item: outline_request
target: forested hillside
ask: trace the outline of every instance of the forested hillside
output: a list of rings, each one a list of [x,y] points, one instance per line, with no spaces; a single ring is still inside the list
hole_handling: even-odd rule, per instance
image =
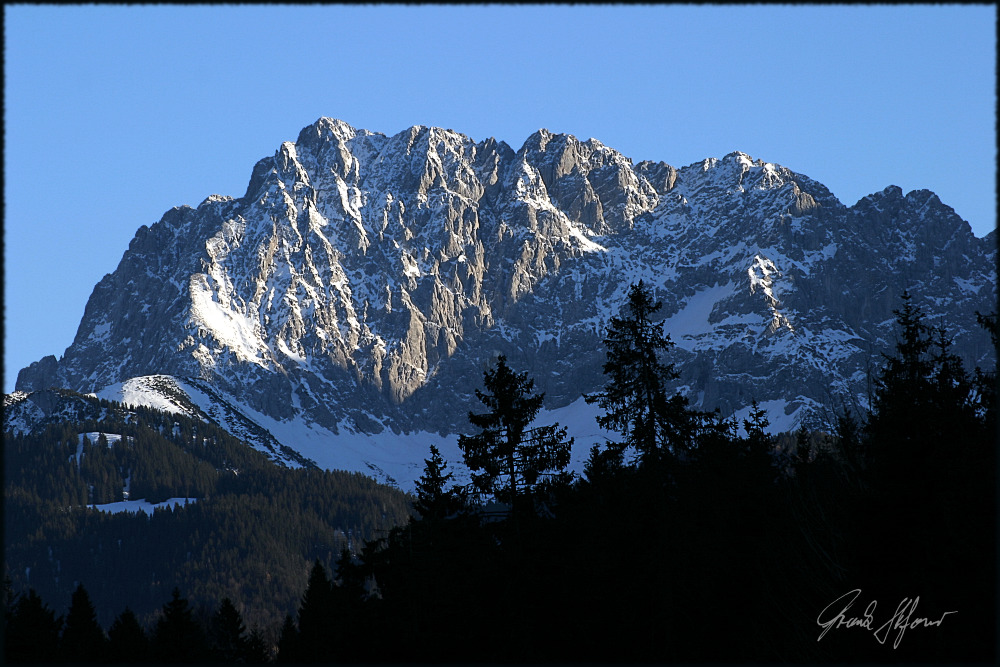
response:
[[[4,434],[5,492],[5,572],[17,592],[32,587],[45,599],[57,605],[67,604],[77,583],[83,583],[92,595],[100,622],[107,626],[127,604],[142,621],[148,621],[177,586],[196,604],[213,604],[227,596],[240,605],[248,624],[278,625],[286,612],[294,609],[311,564],[316,558],[330,566],[344,547],[356,548],[404,521],[409,515],[408,496],[396,489],[383,486],[358,473],[280,468],[217,426],[178,415],[102,402],[99,419],[50,425],[37,434]],[[182,500],[148,514],[123,501],[141,499],[154,504],[174,498]]]

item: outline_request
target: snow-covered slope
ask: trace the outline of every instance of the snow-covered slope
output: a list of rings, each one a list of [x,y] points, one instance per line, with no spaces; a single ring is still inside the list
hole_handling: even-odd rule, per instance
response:
[[[343,423],[336,433],[302,417],[280,421],[241,404],[237,398],[219,393],[200,380],[159,375],[137,377],[105,388],[96,395],[83,396],[65,391],[18,392],[9,396],[4,410],[4,432],[27,433],[61,421],[79,422],[106,418],[111,410],[145,406],[214,423],[268,456],[276,464],[289,467],[315,467],[362,472],[384,483],[412,492],[433,444],[440,450],[458,484],[469,482],[469,470],[463,465],[456,434],[444,436],[426,431],[395,433],[387,429],[377,434],[360,432]],[[571,405],[540,413],[538,423],[560,423],[567,426],[574,443],[569,469],[581,474],[591,446],[602,443],[613,435],[596,426],[597,409],[580,399]],[[147,511],[148,507],[136,505],[118,504],[106,511]],[[110,446],[120,440],[121,435],[105,434]],[[94,432],[79,435],[95,442],[99,434]]]
[[[468,428],[467,412],[480,409],[473,392],[497,354],[533,376],[549,410],[576,410],[582,395],[603,385],[601,339],[609,318],[619,311],[629,284],[641,279],[653,287],[675,344],[672,356],[683,374],[677,385],[699,406],[740,414],[753,399],[766,406],[775,429],[820,424],[833,409],[865,400],[868,374],[893,342],[892,313],[904,288],[955,337],[955,348],[970,364],[991,362],[994,352],[973,314],[996,309],[995,233],[983,239],[932,193],[888,187],[848,208],[811,178],[738,152],[679,168],[649,161],[636,163],[597,141],[539,130],[517,151],[493,139],[477,142],[452,130],[415,126],[390,138],[323,117],[255,166],[243,197],[210,196],[198,208],[172,208],[155,225],[140,228],[117,269],[96,285],[75,340],[60,360],[49,356],[21,371],[17,387],[28,392],[55,386],[190,409],[237,430],[279,460],[329,466],[410,474],[434,441],[455,456],[454,435]],[[140,397],[130,380],[155,375],[170,376],[194,407],[176,402],[169,392]]]

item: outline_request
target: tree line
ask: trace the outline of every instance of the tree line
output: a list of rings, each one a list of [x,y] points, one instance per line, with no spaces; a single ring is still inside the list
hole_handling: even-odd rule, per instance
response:
[[[841,410],[830,430],[770,435],[766,413],[755,404],[743,422],[693,408],[683,395],[668,390],[678,371],[664,359],[672,343],[655,316],[660,306],[640,281],[606,331],[605,387],[585,398],[602,409],[598,423],[618,436],[592,449],[581,478],[565,472],[571,442],[558,424],[535,425],[542,399],[527,374],[513,370],[502,355],[483,375],[482,410],[468,415],[475,432],[458,440],[473,481],[458,486],[440,452],[431,446],[413,501],[414,514],[381,537],[371,537],[356,549],[342,549],[335,562],[315,558],[297,606],[272,633],[271,657],[279,662],[499,662],[994,661],[996,636],[996,368],[965,370],[944,329],[931,327],[906,292],[897,312],[897,343],[874,380],[870,406],[863,412]],[[996,315],[977,317],[996,342]]]
[[[163,604],[161,612],[151,630],[147,631],[130,608],[126,607],[105,632],[97,620],[95,608],[85,587],[81,584],[74,589],[67,615],[58,617],[32,589],[26,595],[13,596],[8,580],[5,584],[5,659],[10,662],[120,663],[153,662],[220,662],[265,663],[271,660],[270,644],[258,627],[247,630],[240,613],[229,598],[224,598],[212,614],[200,618],[188,600],[175,587],[170,601]]]
[[[154,622],[163,600],[178,586],[196,607],[210,606],[227,596],[243,610],[247,622],[266,628],[280,623],[287,610],[294,609],[311,564],[317,558],[330,566],[345,546],[353,549],[409,518],[409,496],[355,472],[279,468],[258,452],[216,426],[184,417],[142,408],[106,409],[101,420],[50,425],[37,434],[4,434],[5,487],[4,508],[5,572],[16,592],[31,589],[46,600],[68,600],[79,582],[87,585],[104,628],[127,605],[145,625]],[[147,513],[137,512],[108,513],[92,509],[93,505],[121,501],[127,486],[130,498],[158,502],[172,497],[191,498],[188,503]],[[120,436],[107,447],[108,434]],[[92,442],[81,433],[97,433]]]

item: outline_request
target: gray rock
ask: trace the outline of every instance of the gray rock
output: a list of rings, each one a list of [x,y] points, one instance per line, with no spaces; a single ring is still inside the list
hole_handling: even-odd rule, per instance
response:
[[[864,403],[869,373],[893,343],[892,312],[906,288],[934,322],[946,325],[968,364],[992,364],[995,353],[973,314],[996,309],[995,235],[978,240],[966,223],[932,193],[889,187],[846,208],[821,183],[738,152],[679,168],[660,162],[633,162],[600,142],[539,130],[517,151],[493,139],[477,142],[454,131],[416,126],[389,138],[324,117],[255,165],[242,198],[211,196],[197,207],[172,208],[152,227],[141,226],[117,268],[95,287],[74,342],[59,360],[49,356],[20,371],[16,388],[27,391],[57,386],[88,393],[135,376],[160,374],[197,379],[280,421],[302,416],[332,429],[463,431],[485,368],[500,354],[534,377],[550,408],[566,405],[603,385],[603,332],[631,283],[641,279],[653,286],[676,347],[670,353],[682,372],[678,385],[699,406],[731,413],[757,400],[772,410],[775,423],[820,425],[839,404]]]

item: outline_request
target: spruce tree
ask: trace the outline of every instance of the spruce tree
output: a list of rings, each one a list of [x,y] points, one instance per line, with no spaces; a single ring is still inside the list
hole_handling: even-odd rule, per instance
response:
[[[79,583],[71,598],[71,604],[66,619],[60,643],[60,654],[63,659],[70,662],[96,662],[104,658],[107,640],[103,630],[97,621],[96,612],[89,595],[83,585]]]
[[[333,613],[333,600],[332,585],[321,562],[317,559],[309,575],[308,584],[299,608],[298,619],[297,650],[299,658],[307,662],[321,662],[329,659],[330,648],[330,633],[332,629]]]
[[[767,433],[766,429],[770,424],[766,411],[760,407],[756,400],[752,400],[748,417],[742,421],[746,435],[746,447],[748,452],[758,456],[770,455],[774,445],[774,437]]]
[[[243,661],[250,664],[262,664],[270,661],[270,652],[267,641],[259,627],[254,626],[247,636],[245,646],[243,657]]]
[[[912,303],[911,294],[903,292],[903,306],[895,312],[899,334],[894,354],[885,355],[885,365],[876,379],[871,414],[864,429],[874,457],[874,474],[884,481],[906,485],[922,478],[913,476],[936,475],[938,471],[931,461],[952,456],[942,444],[951,441],[972,443],[992,434],[984,434],[981,410],[977,410],[975,384],[961,361],[951,350],[951,340],[943,329],[936,329],[926,324],[923,311]]]
[[[436,446],[430,445],[431,458],[425,460],[424,472],[416,484],[416,492],[417,498],[413,506],[423,520],[435,520],[442,519],[458,509],[459,501],[456,496],[445,488],[446,484],[453,478],[453,474],[446,471],[447,465]]]
[[[179,589],[175,587],[172,593],[172,600],[163,606],[162,615],[157,622],[151,644],[151,657],[156,661],[186,663],[204,661],[208,656],[208,646],[204,631],[194,618],[192,610],[186,598],[181,598]]]
[[[602,408],[605,413],[596,419],[600,427],[622,433],[621,442],[608,442],[602,461],[599,452],[592,455],[592,465],[595,471],[612,469],[621,465],[626,452],[633,451],[638,465],[660,461],[682,454],[691,448],[698,430],[700,414],[689,409],[687,400],[679,394],[668,396],[667,385],[680,376],[672,363],[664,362],[660,356],[674,346],[662,323],[654,324],[651,318],[662,306],[662,302],[654,302],[651,291],[641,281],[630,286],[627,301],[619,316],[611,318],[604,342],[606,349],[606,361],[602,369],[609,380],[603,391],[585,396],[585,400]]]
[[[765,484],[773,479],[774,452],[776,438],[766,431],[770,424],[766,412],[754,399],[751,404],[748,418],[743,420],[743,424],[745,435],[743,442],[747,473],[759,477],[755,480]]]
[[[995,583],[996,441],[979,400],[975,381],[951,349],[951,341],[944,329],[931,327],[908,293],[903,294],[903,306],[897,312],[898,341],[876,380],[871,413],[860,432],[864,444],[863,495],[857,506],[855,542],[856,578],[873,597],[899,597],[919,588],[922,602],[963,600],[958,608],[965,622],[953,625],[945,640],[929,654],[904,641],[897,652],[902,660],[992,660],[996,634]]]
[[[795,434],[795,456],[794,463],[797,468],[806,465],[812,461],[815,453],[812,445],[810,432],[803,426],[800,427]]]
[[[137,618],[130,608],[126,607],[122,613],[117,617],[108,630],[108,659],[112,662],[138,663],[147,661],[149,654],[149,641],[143,628],[139,623]]]
[[[19,596],[14,604],[5,632],[4,657],[8,663],[29,662],[51,662],[56,659],[60,632],[63,621],[61,617],[56,618],[54,613],[41,599],[33,588],[25,595]]]
[[[912,303],[912,297],[907,291],[902,294],[903,305],[901,309],[892,311],[896,314],[899,332],[894,355],[885,355],[885,365],[880,374],[875,380],[875,389],[872,404],[872,415],[868,423],[868,431],[877,440],[883,440],[887,446],[891,439],[904,447],[921,439],[926,405],[920,405],[927,402],[933,367],[929,354],[932,344],[930,327],[925,324],[922,310]]]
[[[566,439],[566,429],[553,425],[529,428],[541,408],[544,395],[531,393],[534,382],[524,373],[516,373],[507,365],[505,356],[500,355],[495,368],[484,371],[484,391],[476,389],[476,395],[490,411],[482,414],[469,413],[469,421],[481,431],[473,436],[460,435],[458,443],[466,464],[472,471],[473,484],[484,494],[492,495],[497,501],[510,504],[513,514],[531,509],[530,502],[521,507],[523,501],[532,499],[542,477],[563,470],[569,462],[572,439]]]
[[[282,663],[287,663],[302,662],[300,655],[298,638],[299,633],[291,614],[286,614],[280,633],[277,645],[277,662]]]
[[[212,650],[215,658],[224,662],[236,662],[245,659],[247,646],[244,623],[240,614],[230,599],[226,597],[221,602],[219,608],[213,616],[210,623],[209,638]]]

